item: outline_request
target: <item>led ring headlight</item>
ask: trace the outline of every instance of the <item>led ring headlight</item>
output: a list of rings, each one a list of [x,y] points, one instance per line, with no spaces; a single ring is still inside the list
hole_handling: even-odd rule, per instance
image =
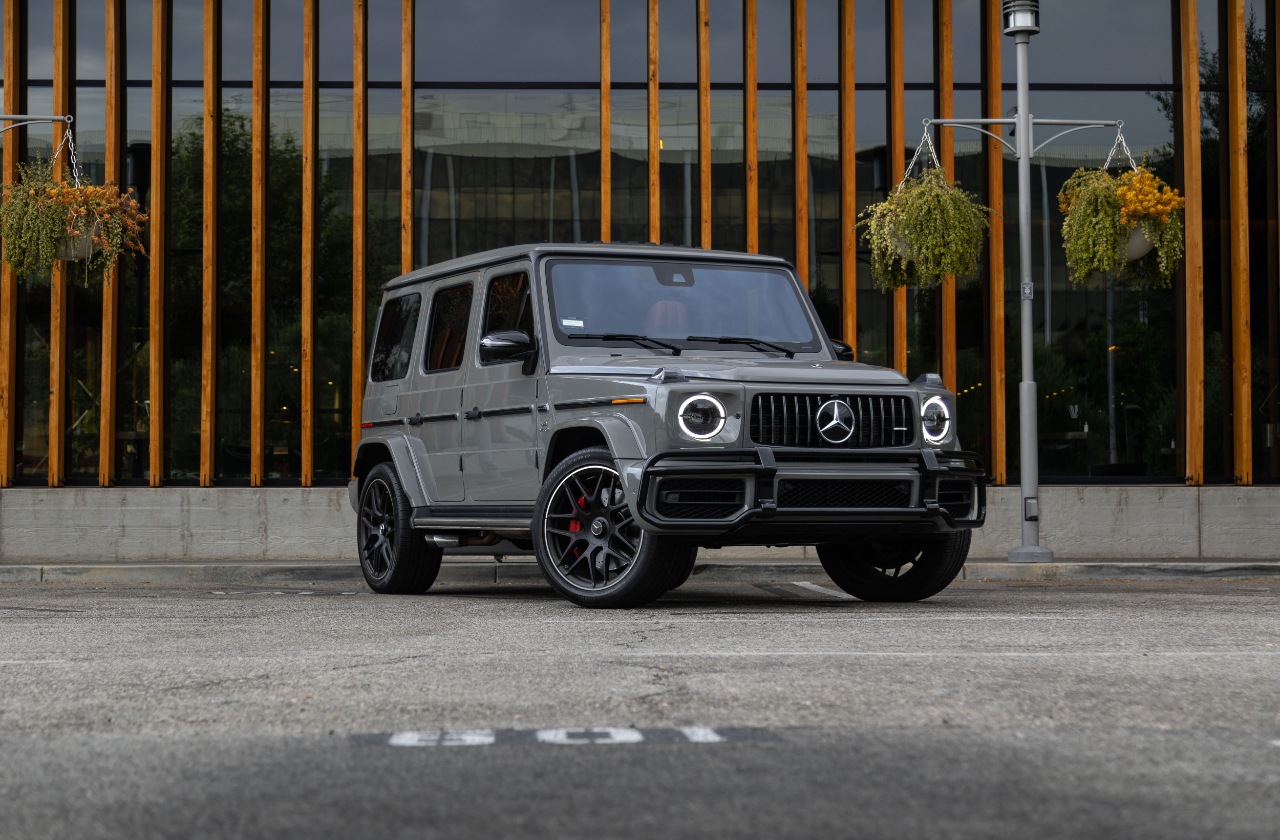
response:
[[[699,394],[690,397],[681,404],[677,417],[680,429],[695,440],[708,440],[719,434],[725,426],[726,412],[722,403],[714,397],[706,394]]]
[[[927,442],[935,445],[940,443],[949,435],[951,423],[950,412],[944,400],[938,396],[933,396],[924,402],[921,408],[922,431]]]

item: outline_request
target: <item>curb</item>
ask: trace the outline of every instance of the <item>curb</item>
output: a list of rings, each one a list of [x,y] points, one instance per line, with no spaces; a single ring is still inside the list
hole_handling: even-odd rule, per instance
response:
[[[0,583],[163,584],[257,584],[346,583],[364,585],[359,566],[348,562],[306,563],[212,563],[61,565],[0,565]],[[976,561],[968,563],[958,579],[972,581],[1049,580],[1180,580],[1280,578],[1280,561],[1230,562],[1100,562],[1022,564]],[[830,580],[818,562],[774,563],[700,562],[694,569],[693,580],[705,583],[740,583]],[[545,584],[536,562],[483,562],[445,562],[436,581],[447,584]]]

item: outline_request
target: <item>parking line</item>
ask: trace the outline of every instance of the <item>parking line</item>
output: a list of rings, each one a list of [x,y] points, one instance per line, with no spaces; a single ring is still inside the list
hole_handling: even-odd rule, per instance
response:
[[[776,736],[768,729],[729,729],[719,730],[709,727],[691,726],[641,729],[633,727],[576,727],[527,730],[495,730],[489,729],[446,731],[442,730],[404,731],[383,735],[354,735],[357,742],[372,746],[409,747],[432,747],[527,746],[533,745],[554,746],[616,746],[646,744],[714,744],[735,741],[775,740]]]

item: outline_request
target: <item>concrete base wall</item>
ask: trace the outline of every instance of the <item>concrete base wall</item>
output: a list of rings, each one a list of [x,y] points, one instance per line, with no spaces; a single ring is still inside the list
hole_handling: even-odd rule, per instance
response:
[[[12,488],[0,491],[0,563],[22,563],[189,560],[210,561],[277,561],[355,559],[355,518],[344,488],[112,488]],[[1086,486],[1041,487],[1041,540],[1060,560],[1162,558],[1280,559],[1280,487]],[[986,527],[975,532],[971,558],[1002,558],[1021,541],[1018,487],[991,487]]]

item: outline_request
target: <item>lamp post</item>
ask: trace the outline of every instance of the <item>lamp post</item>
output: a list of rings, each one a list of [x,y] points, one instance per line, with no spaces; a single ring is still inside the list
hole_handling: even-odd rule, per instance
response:
[[[1022,505],[1022,545],[1009,552],[1009,562],[1050,562],[1054,552],[1039,544],[1038,452],[1037,388],[1034,379],[1033,350],[1033,311],[1031,201],[1032,114],[1030,110],[1028,72],[1028,52],[1030,36],[1039,32],[1038,0],[1002,0],[1004,34],[1014,36],[1016,49],[1017,91],[1017,141],[1021,310],[1021,381],[1019,387],[1020,484]],[[1051,294],[1047,286],[1043,293]]]
[[[1087,128],[1122,127],[1122,121],[1035,119],[1030,110],[1028,72],[1028,49],[1031,35],[1039,33],[1039,0],[1002,0],[1003,34],[1014,37],[1016,48],[1017,89],[1017,111],[1014,119],[972,119],[924,120],[925,126],[968,128],[985,134],[997,140],[1013,153],[1018,165],[1018,187],[1021,375],[1019,390],[1019,424],[1022,544],[1008,553],[1009,562],[1050,562],[1054,552],[1039,544],[1039,504],[1037,391],[1034,375],[1033,340],[1033,308],[1031,198],[1031,162],[1036,151],[1064,135]],[[1067,127],[1037,146],[1034,141],[1034,126],[1062,126]],[[983,126],[1013,126],[1016,147]],[[1049,294],[1047,274],[1045,294]],[[1046,322],[1046,332],[1052,327]]]

